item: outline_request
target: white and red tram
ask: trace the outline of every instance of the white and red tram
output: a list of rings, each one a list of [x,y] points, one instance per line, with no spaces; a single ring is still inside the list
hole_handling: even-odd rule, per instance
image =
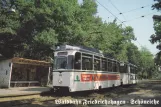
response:
[[[53,81],[53,86],[54,90],[66,89],[70,92],[82,91],[91,90],[97,90],[99,89],[113,87],[122,85],[127,84],[133,84],[137,83],[137,80],[135,72],[135,66],[131,64],[123,64],[116,60],[105,57],[102,53],[95,49],[82,47],[66,45],[62,45],[64,46],[61,46],[55,51],[54,56],[54,60]]]

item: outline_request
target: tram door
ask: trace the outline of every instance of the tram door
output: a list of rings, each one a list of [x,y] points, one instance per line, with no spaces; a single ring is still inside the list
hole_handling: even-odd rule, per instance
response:
[[[101,70],[101,59],[99,57],[95,56],[94,57],[93,63],[94,61],[93,68],[93,85],[94,89],[99,89],[99,88],[101,85],[100,79],[102,78],[100,78],[101,74],[99,73]]]
[[[130,65],[127,65],[128,78],[128,84],[130,84],[131,80],[130,67]]]
[[[98,74],[96,70],[91,71],[93,72],[93,79],[92,84],[93,82],[93,88],[94,90],[98,89],[99,85],[99,81],[97,81],[98,77]]]
[[[79,82],[76,83],[75,81],[75,85],[77,89],[75,90],[92,90],[94,88],[93,83],[94,85],[93,81],[93,77],[92,66],[92,55],[86,54],[87,53],[76,52],[75,57],[74,61],[75,60],[74,68],[76,72],[74,73],[74,77],[77,78],[76,80],[78,80],[79,77]],[[77,72],[78,71],[80,72]]]
[[[88,75],[86,75],[86,79],[88,82],[87,81],[88,85],[88,86],[90,89],[91,90],[95,89],[95,73],[93,69],[93,65],[94,67],[93,62],[93,55],[89,54],[82,54],[82,69],[87,71],[89,73],[85,73]]]

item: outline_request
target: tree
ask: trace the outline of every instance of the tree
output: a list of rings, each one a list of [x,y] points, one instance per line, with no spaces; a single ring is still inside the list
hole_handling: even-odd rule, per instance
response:
[[[12,57],[15,51],[15,50],[23,48],[19,45],[21,44],[19,40],[15,39],[18,38],[16,30],[18,29],[20,25],[19,20],[18,14],[13,12],[9,10],[12,5],[10,1],[8,0],[3,0],[3,1],[1,0],[0,7],[1,7],[0,10],[0,15],[1,13],[0,20],[0,53],[7,57]]]
[[[8,56],[18,55],[19,56],[29,58],[40,59],[51,54],[52,52],[50,48],[51,46],[57,44],[59,41],[59,43],[66,42],[70,43],[73,35],[75,31],[79,31],[78,29],[80,28],[77,22],[73,21],[74,17],[73,18],[74,10],[78,10],[71,5],[75,5],[75,7],[78,7],[77,0],[73,0],[73,2],[66,0],[67,1],[62,0],[48,1],[35,2],[31,0],[32,1],[20,0],[16,0],[15,4],[16,6],[16,12],[10,14],[5,8],[0,10],[2,14],[0,17],[0,22],[2,23],[0,27],[0,41],[1,45],[0,49],[2,54]],[[15,45],[12,44],[15,43]],[[8,52],[11,51],[13,52]]]
[[[141,78],[147,78],[145,79],[150,78],[152,78],[153,73],[154,75],[154,71],[155,65],[153,55],[151,53],[146,47],[142,47],[140,51],[140,58],[139,56],[140,60],[138,60],[139,62],[139,70],[140,72],[139,73]]]
[[[53,52],[51,49],[52,46],[63,44],[65,43],[71,45],[83,45],[96,48],[101,50],[109,56],[121,61],[130,62],[136,64],[139,57],[139,53],[137,47],[130,41],[135,40],[135,36],[133,32],[133,28],[129,26],[125,27],[117,24],[117,20],[107,23],[102,21],[100,17],[96,16],[97,10],[97,3],[93,0],[83,0],[83,4],[78,4],[77,0],[34,0],[17,0],[13,2],[9,0],[7,0],[7,4],[13,4],[12,7],[14,7],[16,11],[14,12],[8,12],[8,9],[4,8],[0,9],[1,14],[0,19],[0,53],[8,57],[12,57],[14,55],[21,57],[36,59],[44,59],[49,56],[52,56]],[[5,5],[9,7],[10,9],[10,5]]]
[[[152,44],[157,43],[159,43],[156,48],[160,50],[161,50],[161,19],[160,18],[161,16],[157,16],[155,15],[153,16],[154,24],[154,28],[155,34],[151,35],[150,40],[150,41]],[[161,9],[161,1],[159,0],[153,0],[158,2],[156,3],[152,6],[153,9],[157,9],[159,12]],[[157,59],[161,60],[159,59],[161,59],[161,51],[157,53],[156,58]],[[160,61],[156,60],[157,65],[158,64],[161,64],[161,61]]]
[[[127,52],[128,62],[138,66],[139,65],[140,57],[141,55],[139,54],[141,54],[137,46],[136,46],[132,43],[128,43],[127,46]]]

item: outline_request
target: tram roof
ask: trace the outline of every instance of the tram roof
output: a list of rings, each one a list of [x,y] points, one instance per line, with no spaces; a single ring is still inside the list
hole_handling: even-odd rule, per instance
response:
[[[137,67],[137,66],[131,63],[128,63],[130,66]]]
[[[81,52],[85,52],[93,54],[98,55],[105,58],[115,61],[119,62],[119,61],[109,56],[107,55],[109,54],[103,54],[102,51],[98,50],[94,48],[83,46],[77,46],[65,45],[61,45],[57,47],[56,51],[60,51],[69,50],[76,50]]]
[[[84,52],[93,53],[98,54],[102,56],[103,56],[102,52],[94,48],[87,47],[83,46],[78,46],[64,45],[60,45],[62,46],[58,46],[56,50],[57,51],[71,50],[76,50]]]
[[[124,62],[120,61],[120,63],[124,63],[124,64],[132,66],[137,68],[137,66],[133,64],[128,62]]]
[[[117,60],[113,58],[112,58],[107,54],[103,54],[101,51],[94,48],[83,46],[79,46],[65,45],[60,45],[62,46],[58,46],[56,50],[57,51],[71,50],[76,50],[81,52],[85,52],[92,53],[98,55],[99,55],[108,59],[119,62],[121,62]],[[136,65],[130,63],[126,63],[124,64],[128,64],[132,66],[137,67]]]

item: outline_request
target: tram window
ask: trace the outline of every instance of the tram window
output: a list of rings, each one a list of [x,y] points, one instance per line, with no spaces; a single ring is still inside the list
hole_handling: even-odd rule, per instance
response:
[[[117,62],[117,72],[121,72],[119,70],[119,62]]]
[[[102,62],[102,71],[107,71],[107,63],[106,59],[103,59]]]
[[[94,59],[94,70],[100,70],[100,60],[98,59]]]
[[[58,57],[56,60],[56,69],[67,69],[67,58],[65,57]]]
[[[126,73],[127,71],[127,65],[125,63],[124,66],[120,66],[119,69],[120,73]]]
[[[62,56],[67,55],[67,52],[58,52],[57,54],[58,56]]]
[[[69,55],[68,58],[68,69],[73,69],[73,55]]]
[[[79,69],[80,71],[81,67],[81,53],[77,52],[75,55],[74,65],[74,69]]]
[[[124,71],[124,66],[120,66],[119,69],[120,73],[123,73]]]
[[[133,73],[134,73],[134,67],[130,66],[130,72]]]
[[[112,61],[110,60],[108,60],[108,71],[111,72],[112,72]]]
[[[130,73],[133,73],[132,67],[130,65]]]
[[[113,72],[117,72],[117,66],[116,62],[113,62]]]
[[[92,58],[90,58],[82,57],[82,70],[92,70]]]
[[[135,70],[136,71],[134,67],[133,69],[133,73],[135,74]]]
[[[137,70],[135,66],[133,73],[134,71],[134,74],[136,74],[136,70]]]

